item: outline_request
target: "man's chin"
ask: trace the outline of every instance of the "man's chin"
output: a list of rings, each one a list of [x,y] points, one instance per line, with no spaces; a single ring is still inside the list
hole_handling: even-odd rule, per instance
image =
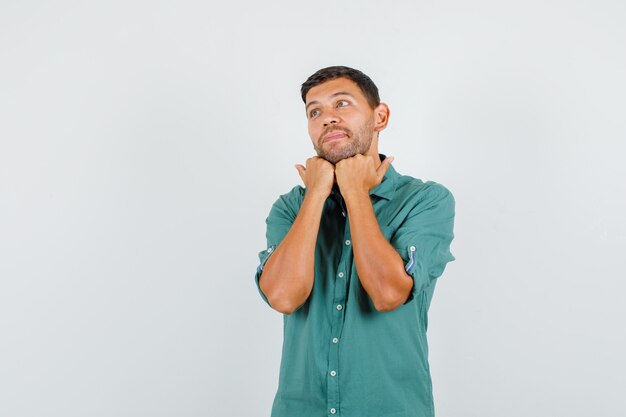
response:
[[[321,157],[329,162],[334,165],[335,165],[342,160],[350,158],[356,155],[356,153],[352,153],[354,154],[331,155],[324,155],[319,157]]]

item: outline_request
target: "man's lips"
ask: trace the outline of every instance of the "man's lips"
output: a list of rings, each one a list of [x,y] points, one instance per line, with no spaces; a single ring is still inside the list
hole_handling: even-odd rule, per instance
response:
[[[346,133],[341,131],[337,131],[337,132],[330,133],[323,137],[323,142],[325,143],[334,140],[340,139],[344,137],[348,137]]]

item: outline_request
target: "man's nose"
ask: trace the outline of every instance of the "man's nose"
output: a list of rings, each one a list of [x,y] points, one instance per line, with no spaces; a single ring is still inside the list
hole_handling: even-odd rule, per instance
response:
[[[334,113],[330,112],[331,113],[327,113],[325,118],[324,121],[324,126],[327,126],[331,124],[335,124],[338,123],[339,119]]]

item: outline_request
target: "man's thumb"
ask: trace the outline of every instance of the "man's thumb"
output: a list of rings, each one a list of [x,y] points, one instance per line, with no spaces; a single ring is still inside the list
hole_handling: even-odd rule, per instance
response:
[[[393,161],[395,157],[389,156],[384,159],[379,167],[378,166],[377,173],[378,177],[380,181],[381,181],[390,165]]]
[[[306,169],[303,165],[299,164],[295,164],[295,168],[296,168],[304,184],[305,182],[305,175]]]

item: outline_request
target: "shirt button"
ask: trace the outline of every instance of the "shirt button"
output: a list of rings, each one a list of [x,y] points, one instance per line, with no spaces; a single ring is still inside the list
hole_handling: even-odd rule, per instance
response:
[[[331,408],[330,411],[331,414],[335,414],[336,413],[336,409],[335,408]]]
[[[271,247],[269,248],[268,248],[267,252],[270,253],[274,252],[273,251],[273,248]]]
[[[338,275],[339,278],[343,278],[344,277],[344,273],[343,272],[339,272]]]
[[[410,246],[410,250],[413,251],[417,250],[416,249],[415,246]]]
[[[330,372],[330,375],[334,377],[335,375],[336,377],[337,372],[336,374],[336,370],[335,372],[334,370]]]
[[[348,247],[351,243],[351,241],[350,240],[346,240],[345,243]]]
[[[336,306],[337,310],[342,310],[343,306],[342,308],[342,305],[338,305]]]
[[[339,339],[335,337],[335,338],[332,339],[332,341],[334,344],[338,343]]]

